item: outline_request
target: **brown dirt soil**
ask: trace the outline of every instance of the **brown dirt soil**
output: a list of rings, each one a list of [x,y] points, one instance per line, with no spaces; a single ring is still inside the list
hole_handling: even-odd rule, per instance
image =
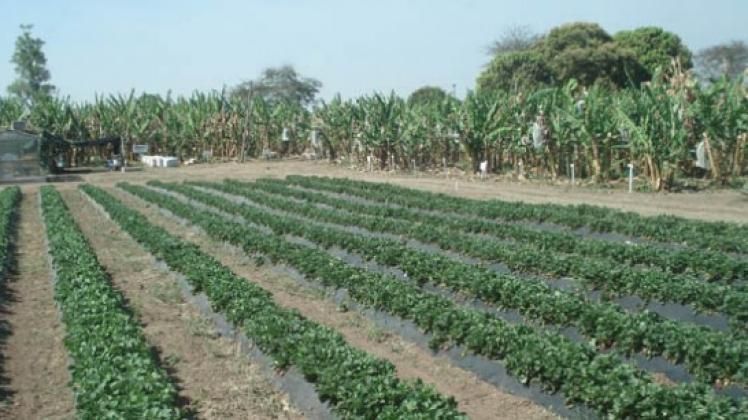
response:
[[[193,411],[199,418],[242,419],[295,419],[303,417],[290,406],[287,395],[278,392],[265,378],[258,367],[236,352],[236,345],[232,340],[219,336],[213,328],[212,322],[203,317],[196,308],[184,301],[173,274],[156,266],[153,257],[109,219],[79,192],[66,189],[63,196],[79,226],[95,250],[101,264],[112,277],[112,282],[124,295],[144,326],[144,332],[149,343],[155,347],[163,364],[178,383],[180,395],[187,404],[187,411]]]
[[[82,175],[82,181],[109,184],[121,181],[141,182],[153,179],[168,181],[193,180],[216,180],[226,178],[252,179],[265,176],[280,177],[292,174],[346,177],[371,181],[390,182],[395,184],[479,199],[495,198],[513,201],[521,200],[529,203],[592,204],[638,212],[645,215],[668,214],[706,220],[721,220],[748,224],[748,196],[732,190],[718,190],[693,193],[626,193],[624,184],[612,189],[585,187],[568,188],[568,186],[552,185],[538,181],[510,181],[505,178],[489,177],[483,182],[473,176],[452,176],[448,179],[444,174],[422,173],[415,175],[410,173],[364,172],[339,165],[334,165],[321,161],[286,160],[282,161],[257,161],[243,163],[204,164],[170,169],[148,169],[126,173],[114,172],[93,173]]]
[[[268,267],[258,267],[239,249],[212,240],[198,229],[184,225],[174,218],[166,216],[155,207],[151,206],[144,201],[121,190],[107,189],[130,207],[138,210],[151,222],[164,228],[184,239],[198,244],[202,250],[216,258],[240,276],[251,280],[272,293],[276,301],[283,306],[297,309],[306,317],[336,330],[342,334],[351,345],[388,360],[396,366],[399,377],[406,379],[419,378],[432,385],[441,393],[452,396],[457,400],[460,409],[474,419],[537,419],[556,418],[552,413],[528,400],[501,391],[470,373],[454,366],[444,357],[436,356],[378,327],[356,311],[341,312],[334,303],[326,299],[321,292],[302,287],[296,281]]]
[[[0,392],[10,397],[7,406],[0,402],[0,417],[11,419],[63,419],[74,418],[74,396],[69,385],[68,356],[63,343],[64,331],[54,299],[54,290],[44,237],[44,227],[40,213],[37,189],[25,187],[19,213],[15,257],[16,268],[9,275],[0,300],[4,301],[0,317],[0,322],[7,326],[10,335],[0,351],[4,356],[4,374],[10,383],[0,385],[4,388]],[[0,337],[0,344],[7,338]]]

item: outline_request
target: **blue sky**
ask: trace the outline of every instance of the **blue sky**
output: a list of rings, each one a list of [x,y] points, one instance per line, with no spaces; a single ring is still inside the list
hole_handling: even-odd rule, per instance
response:
[[[212,1],[2,0],[3,20],[0,30],[0,86],[3,90],[15,78],[10,59],[20,23],[34,23],[34,33],[46,41],[45,50],[53,81],[61,94],[76,100],[90,100],[97,93],[128,92],[132,87],[141,92],[188,94],[194,90],[220,89],[255,77],[266,67],[292,63],[301,73],[323,81],[322,98],[329,98],[339,91],[345,98],[375,91],[395,91],[404,95],[427,83],[449,89],[455,84],[459,95],[473,87],[475,78],[488,59],[484,49],[510,25],[528,25],[539,33],[568,21],[595,21],[610,32],[653,24],[677,33],[692,50],[733,39],[748,39],[748,0],[530,0],[516,1],[424,0]]]

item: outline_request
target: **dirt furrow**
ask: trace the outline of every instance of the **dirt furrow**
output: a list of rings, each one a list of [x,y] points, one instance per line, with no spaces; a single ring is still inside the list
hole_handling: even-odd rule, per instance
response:
[[[3,304],[0,316],[3,328],[2,334],[9,333],[4,347],[0,351],[4,358],[4,369],[8,384],[2,384],[1,394],[8,399],[0,410],[0,417],[11,419],[67,419],[75,416],[73,391],[69,386],[68,356],[63,344],[64,332],[54,300],[54,288],[44,240],[45,231],[39,208],[38,189],[25,189],[21,203],[18,218],[18,233],[14,248],[13,263],[0,297]],[[0,342],[5,341],[7,337],[0,337]]]
[[[95,207],[79,191],[67,190],[62,193],[74,217],[96,252],[100,262],[111,276],[113,284],[122,292],[144,326],[144,333],[150,344],[155,347],[163,364],[177,382],[181,396],[188,405],[186,409],[196,414],[198,418],[247,419],[303,418],[290,405],[287,396],[277,391],[262,374],[259,368],[237,352],[235,342],[217,334],[211,321],[203,317],[196,308],[184,301],[174,275],[155,265],[152,256]]]
[[[444,357],[436,356],[380,328],[360,314],[354,311],[342,311],[318,291],[304,288],[291,278],[268,267],[257,267],[251,259],[235,248],[212,240],[196,229],[185,225],[173,218],[165,216],[161,211],[145,202],[118,189],[107,189],[129,206],[142,212],[150,222],[163,227],[182,238],[198,244],[203,251],[212,255],[235,272],[269,290],[279,304],[296,309],[310,319],[333,328],[340,332],[350,344],[367,351],[374,355],[387,359],[395,365],[401,378],[412,379],[419,378],[435,387],[441,393],[455,397],[461,409],[474,419],[527,418],[556,418],[552,413],[526,399],[502,392],[495,387],[479,379],[472,374],[454,366]]]

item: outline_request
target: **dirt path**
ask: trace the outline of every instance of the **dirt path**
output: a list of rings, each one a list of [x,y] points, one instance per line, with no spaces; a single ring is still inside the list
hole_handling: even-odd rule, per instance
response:
[[[37,189],[25,188],[19,213],[17,245],[15,256],[16,267],[9,277],[2,299],[10,298],[0,317],[7,325],[11,334],[7,339],[6,347],[0,350],[5,356],[4,365],[5,375],[10,380],[5,391],[10,394],[10,405],[0,408],[0,417],[11,419],[66,419],[74,417],[74,396],[68,384],[70,377],[67,367],[68,356],[63,344],[64,331],[54,300],[54,292],[44,240],[44,226],[40,214]]]
[[[113,284],[122,291],[144,326],[144,333],[150,344],[156,348],[163,363],[178,382],[180,394],[189,404],[189,409],[194,410],[199,418],[246,419],[303,418],[289,406],[287,396],[277,392],[256,366],[243,357],[236,355],[235,345],[231,340],[218,336],[210,321],[201,316],[197,309],[184,302],[173,274],[156,267],[151,255],[107,218],[76,190],[65,190],[63,196],[82,230],[96,251],[99,261],[112,277]]]
[[[297,282],[266,267],[259,268],[239,250],[216,242],[196,230],[162,214],[157,208],[150,206],[145,202],[118,189],[108,189],[129,206],[142,212],[148,220],[187,240],[197,244],[206,252],[215,257],[238,274],[255,282],[272,293],[277,302],[286,307],[294,308],[310,319],[333,328],[341,333],[349,343],[379,357],[387,359],[395,365],[401,378],[421,378],[424,382],[434,385],[439,392],[455,397],[461,409],[474,419],[526,419],[555,418],[551,413],[529,401],[500,391],[493,386],[480,380],[471,373],[455,367],[445,358],[435,356],[379,328],[355,311],[340,312],[337,307],[318,292],[302,288]]]
[[[721,220],[748,224],[748,196],[732,190],[719,190],[694,193],[627,193],[624,183],[613,188],[585,187],[570,188],[564,184],[552,185],[538,181],[518,182],[492,176],[483,182],[472,176],[446,177],[442,174],[420,172],[417,176],[406,172],[393,173],[379,172],[371,173],[353,170],[341,165],[332,165],[322,161],[302,161],[298,160],[268,161],[255,160],[244,164],[231,163],[217,164],[206,164],[170,169],[151,169],[123,174],[118,172],[95,173],[81,176],[82,180],[99,184],[113,184],[120,181],[142,182],[153,179],[168,181],[195,180],[219,180],[228,177],[232,178],[251,179],[268,176],[281,177],[291,174],[343,177],[382,182],[390,182],[401,185],[473,198],[484,199],[494,198],[515,201],[521,200],[532,203],[591,204],[638,212],[645,215],[653,215],[666,213],[686,217],[707,220]]]

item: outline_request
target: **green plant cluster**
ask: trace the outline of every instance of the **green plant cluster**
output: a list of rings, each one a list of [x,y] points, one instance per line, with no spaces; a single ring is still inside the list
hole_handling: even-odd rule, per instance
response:
[[[485,260],[503,263],[512,270],[545,274],[553,276],[572,276],[589,288],[602,290],[609,294],[638,296],[644,299],[653,299],[663,302],[673,302],[692,305],[700,310],[721,312],[738,321],[738,329],[742,329],[748,319],[748,292],[731,287],[706,282],[692,276],[681,274],[672,274],[655,269],[643,269],[617,264],[609,259],[588,257],[584,255],[549,253],[531,245],[517,243],[509,245],[501,242],[446,230],[437,226],[358,214],[329,211],[310,204],[293,203],[296,211],[304,211],[307,216],[324,222],[358,226],[376,232],[388,232],[411,237],[424,242],[433,243],[446,250],[452,250]],[[261,200],[268,199],[266,194],[257,198]],[[243,184],[246,192],[248,184]]]
[[[361,203],[311,191],[296,189],[281,189],[276,186],[298,185],[305,188],[320,191],[341,192],[336,186],[314,178],[295,177],[291,180],[265,178],[257,180],[257,186],[271,192],[278,192],[311,202],[324,204],[356,213],[382,217],[402,219],[412,222],[425,223],[443,227],[454,231],[490,235],[503,240],[511,240],[532,245],[542,250],[607,258],[621,264],[655,267],[671,273],[693,273],[703,276],[709,281],[728,283],[748,278],[748,262],[744,259],[734,258],[721,252],[688,248],[669,249],[644,243],[635,245],[590,238],[583,238],[570,232],[550,230],[541,231],[519,224],[499,223],[479,218],[449,215],[423,211],[414,206],[389,206],[373,197],[371,202]],[[369,196],[363,188],[358,196],[364,198]]]
[[[85,419],[122,418],[174,419],[183,417],[176,405],[177,392],[166,373],[157,363],[137,321],[127,307],[122,295],[113,288],[106,273],[99,263],[94,252],[77,226],[58,192],[51,186],[41,187],[41,201],[50,253],[56,274],[55,297],[60,309],[66,333],[64,342],[72,361],[70,367],[78,417]]]
[[[202,252],[196,245],[187,243],[145,220],[138,212],[128,208],[107,192],[91,185],[85,185],[80,188],[103,207],[113,220],[156,257],[166,262],[170,268],[184,274],[195,290],[205,292],[214,310],[225,315],[230,322],[239,327],[265,352],[271,356],[280,370],[295,366],[315,385],[321,400],[330,402],[334,409],[345,418],[393,418],[451,419],[464,417],[457,411],[455,399],[445,397],[419,381],[410,383],[398,380],[394,365],[385,360],[378,359],[347,344],[342,336],[333,330],[310,321],[294,310],[284,309],[276,304],[269,292],[232,272],[212,257]]]
[[[316,180],[320,185],[325,184],[328,190],[409,207],[429,210],[442,211],[507,221],[526,221],[540,223],[551,223],[572,228],[587,228],[595,232],[609,232],[645,238],[665,243],[677,242],[692,247],[713,250],[748,254],[748,225],[723,222],[707,222],[669,215],[645,216],[632,212],[627,212],[604,207],[584,204],[579,205],[535,204],[497,200],[478,200],[408,188],[386,183],[376,183],[346,179],[312,176],[308,177],[291,175],[286,178],[292,183],[302,182],[306,179]]]
[[[13,230],[14,216],[16,212],[22,195],[20,190],[17,186],[13,186],[3,189],[0,193],[0,281],[4,280],[3,278],[6,271],[9,260],[9,247],[13,234]]]
[[[384,265],[397,267],[419,284],[431,283],[469,294],[501,308],[516,309],[527,318],[546,323],[576,327],[602,349],[615,347],[627,353],[643,352],[650,356],[662,355],[676,363],[685,363],[689,371],[707,383],[718,381],[748,383],[748,341],[707,328],[666,320],[652,312],[628,313],[615,304],[594,302],[572,293],[555,290],[542,281],[499,274],[485,268],[463,263],[440,255],[416,250],[396,241],[353,234],[339,229],[323,227],[302,218],[273,214],[252,206],[241,206],[221,197],[174,184],[155,183],[154,185],[178,192],[195,200],[215,207],[230,214],[240,215],[247,220],[270,227],[278,235],[291,234],[305,238],[326,248],[338,246]],[[311,217],[318,212],[335,213],[331,211],[252,191],[250,185],[233,182],[224,184],[198,183],[194,184],[245,197],[267,207],[299,213]]]
[[[448,344],[463,345],[468,351],[495,360],[502,360],[508,371],[524,383],[535,382],[549,392],[562,392],[570,403],[582,403],[601,414],[614,418],[651,418],[674,417],[705,418],[748,418],[748,407],[746,403],[715,395],[709,386],[697,383],[666,386],[655,383],[649,375],[623,362],[615,354],[599,354],[592,346],[573,342],[559,334],[541,330],[525,325],[511,325],[487,313],[462,307],[448,299],[422,291],[416,286],[391,277],[349,265],[329,255],[326,251],[289,242],[280,235],[270,235],[250,226],[231,221],[210,211],[201,210],[166,194],[144,187],[127,184],[118,184],[124,189],[193,223],[217,240],[226,241],[241,247],[250,254],[261,253],[274,262],[289,264],[310,280],[318,281],[326,286],[346,289],[354,301],[411,321],[424,331],[433,334],[432,345],[435,349]]]

